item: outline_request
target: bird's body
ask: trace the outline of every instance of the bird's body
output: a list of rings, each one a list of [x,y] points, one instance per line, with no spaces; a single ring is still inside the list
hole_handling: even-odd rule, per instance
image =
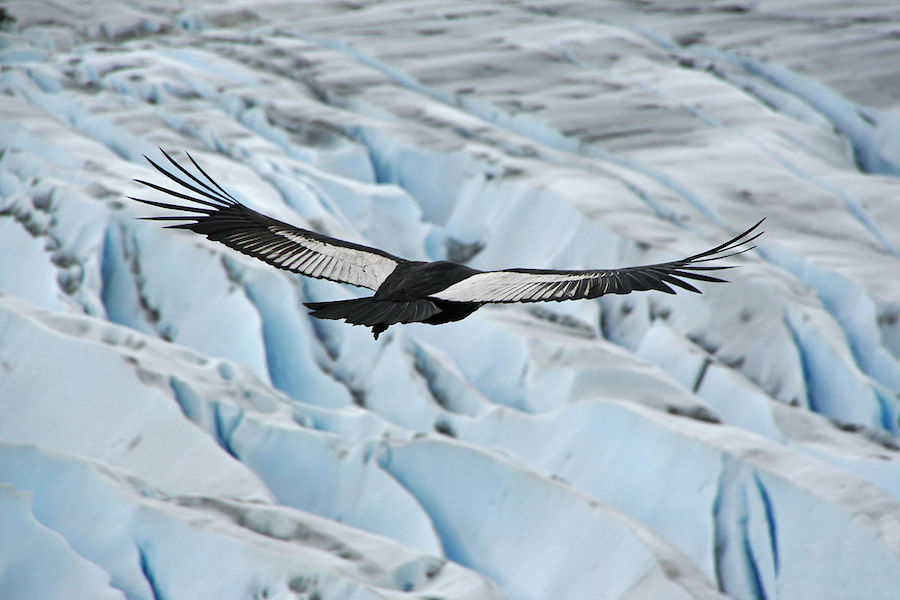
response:
[[[621,294],[652,289],[673,294],[672,285],[694,292],[700,291],[684,279],[712,282],[724,281],[703,272],[731,268],[727,266],[709,266],[701,264],[743,252],[738,247],[757,238],[762,232],[753,233],[762,221],[727,242],[705,252],[671,262],[609,270],[562,270],[514,269],[483,271],[448,261],[422,262],[403,259],[378,249],[334,238],[287,224],[257,212],[240,203],[220,186],[188,155],[200,176],[188,171],[163,152],[166,157],[187,179],[181,178],[147,159],[160,172],[194,194],[190,195],[141,180],[137,181],[154,189],[198,205],[190,206],[133,198],[146,204],[190,214],[146,218],[154,220],[183,221],[170,227],[188,229],[280,268],[305,275],[369,288],[375,291],[373,296],[339,301],[306,303],[313,317],[324,319],[342,319],[351,324],[371,326],[375,338],[392,324],[418,322],[436,325],[464,319],[486,303],[557,301],[592,298],[610,293]]]
[[[399,264],[376,290],[374,296],[343,301],[304,303],[312,311],[312,317],[328,319],[343,319],[350,324],[372,326],[375,338],[391,324],[419,322],[435,325],[461,320],[479,308],[483,303],[469,302],[452,302],[439,299],[432,296],[451,285],[480,272],[467,266],[447,261],[424,262],[418,261],[404,261]]]

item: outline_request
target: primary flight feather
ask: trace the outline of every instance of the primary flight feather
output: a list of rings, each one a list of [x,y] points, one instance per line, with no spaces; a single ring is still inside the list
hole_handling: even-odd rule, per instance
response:
[[[676,293],[672,286],[699,293],[698,289],[686,280],[717,282],[726,281],[706,273],[733,267],[703,264],[747,251],[753,247],[738,248],[763,234],[757,230],[763,220],[728,241],[704,252],[670,262],[615,269],[569,270],[512,269],[483,271],[448,261],[425,262],[407,260],[378,249],[338,239],[287,224],[246,207],[224,189],[188,154],[188,158],[198,172],[194,174],[162,151],[176,171],[168,170],[147,157],[151,165],[163,175],[191,193],[185,193],[143,180],[134,181],[192,204],[180,204],[130,197],[135,201],[184,214],[150,217],[144,219],[178,222],[168,227],[188,229],[276,267],[304,275],[368,288],[376,291],[373,296],[342,301],[305,303],[314,318],[342,319],[351,324],[370,326],[375,338],[392,324],[421,322],[435,325],[463,319],[486,303],[538,302],[595,298],[608,293],[625,294],[634,291],[656,290],[671,294]]]

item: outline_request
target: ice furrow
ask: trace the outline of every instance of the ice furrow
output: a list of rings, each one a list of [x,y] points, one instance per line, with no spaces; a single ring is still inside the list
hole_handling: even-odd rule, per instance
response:
[[[504,130],[565,154],[612,163],[649,177],[690,204],[711,222],[721,227],[726,226],[723,218],[676,179],[650,166],[607,151],[599,147],[564,135],[544,122],[535,120],[527,116],[510,114],[485,99],[472,99],[457,95],[423,84],[410,74],[379,59],[345,42],[294,32],[300,38],[350,55],[387,76],[402,87],[463,111],[494,127]],[[635,184],[629,184],[628,189],[633,192],[637,192]],[[662,212],[657,207],[656,212],[662,216]],[[638,197],[647,198],[642,193]]]
[[[165,600],[166,595],[162,593],[160,586],[156,579],[147,554],[143,547],[138,542],[137,548],[139,559],[140,570],[146,580],[151,592],[153,600]]]
[[[764,143],[753,136],[739,129],[728,128],[731,133],[745,139],[781,165],[790,173],[817,186],[825,192],[840,199],[854,218],[867,230],[879,244],[894,255],[900,255],[900,250],[892,243],[888,239],[871,217],[855,198],[844,190],[805,170],[768,144]],[[722,61],[736,62],[752,72],[758,68],[772,68],[755,61],[751,63],[749,58],[732,53],[706,48],[701,51],[692,51],[679,46],[672,41],[662,46],[678,53],[689,64],[699,69],[701,65],[693,65],[692,59],[700,57],[711,62]],[[665,94],[644,84],[638,83],[640,87],[655,95],[676,103],[697,116],[712,127],[722,129],[728,127],[709,114],[697,107]],[[705,64],[705,71],[712,71],[725,81],[731,83],[731,79],[727,73],[711,69],[709,64]],[[594,68],[579,60],[575,55],[568,52],[569,61],[584,68]],[[653,35],[650,39],[660,40],[660,35]]]

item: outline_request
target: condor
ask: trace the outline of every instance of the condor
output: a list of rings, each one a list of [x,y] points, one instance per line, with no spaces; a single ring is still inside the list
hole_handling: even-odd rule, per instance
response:
[[[193,194],[188,194],[142,180],[136,182],[195,205],[186,205],[135,198],[130,199],[160,208],[187,213],[167,216],[144,217],[149,220],[182,221],[168,227],[187,229],[279,268],[304,275],[368,288],[375,291],[373,296],[347,300],[305,303],[314,318],[343,319],[346,323],[371,327],[375,338],[393,324],[418,322],[436,325],[463,319],[486,303],[544,302],[595,298],[605,294],[625,294],[635,291],[654,290],[674,294],[673,286],[700,294],[698,289],[685,280],[725,282],[705,273],[733,267],[703,264],[745,252],[753,247],[737,248],[758,238],[763,232],[757,230],[762,220],[730,240],[704,252],[670,262],[615,269],[581,270],[547,270],[518,268],[492,271],[483,271],[448,261],[424,262],[407,260],[378,249],[341,240],[290,225],[257,212],[243,205],[211,178],[188,153],[188,158],[199,174],[193,174],[162,151],[177,172],[169,171],[145,156],[157,171]]]

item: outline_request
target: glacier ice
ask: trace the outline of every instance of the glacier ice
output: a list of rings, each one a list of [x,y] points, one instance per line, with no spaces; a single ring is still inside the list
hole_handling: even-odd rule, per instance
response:
[[[795,2],[740,6],[544,2],[225,2],[196,4],[82,3],[75,9],[26,1],[7,3],[0,16],[0,596],[98,598],[735,598],[894,598],[900,583],[900,228],[895,71],[897,9],[881,3]],[[157,158],[158,148],[189,151],[238,198],[277,218],[414,259],[466,261],[477,267],[587,268],[656,262],[693,253],[765,216],[767,232],[755,252],[733,258],[728,285],[704,286],[704,295],[633,294],[577,303],[488,307],[458,324],[395,327],[376,342],[365,329],[308,318],[301,302],[351,298],[361,290],[287,275],[201,239],[135,219],[148,213],[124,199],[140,189],[131,178],[156,179],[141,155]]]

